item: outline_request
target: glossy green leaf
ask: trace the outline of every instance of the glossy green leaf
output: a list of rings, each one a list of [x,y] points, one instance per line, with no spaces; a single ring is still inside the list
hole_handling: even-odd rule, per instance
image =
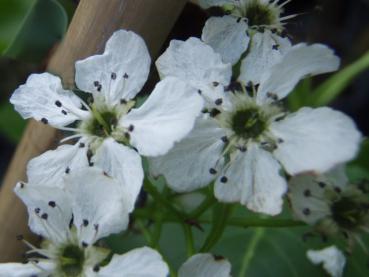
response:
[[[56,42],[61,39],[67,28],[68,20],[65,10],[57,1],[53,0],[0,0],[0,26],[2,26],[0,33],[0,53],[9,57],[22,59],[28,61],[38,61],[43,58]]]
[[[312,102],[312,106],[321,106],[326,105],[333,101],[357,76],[365,70],[369,68],[369,52],[367,52],[359,59],[350,65],[346,67],[340,71],[336,73],[322,84],[314,90],[313,96],[311,100]]]

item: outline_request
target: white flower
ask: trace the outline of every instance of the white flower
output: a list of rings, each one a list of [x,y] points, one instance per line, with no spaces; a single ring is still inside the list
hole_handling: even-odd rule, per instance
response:
[[[283,29],[284,21],[291,18],[295,17],[295,15],[280,17],[283,12],[283,8],[290,0],[285,1],[280,4],[278,0],[273,1],[265,0],[201,0],[200,5],[205,8],[213,6],[218,6],[223,7],[231,14],[220,17],[212,17],[207,20],[203,29],[202,36],[202,40],[211,46],[216,52],[221,54],[224,62],[229,62],[235,65],[247,48],[250,39],[248,33],[253,36],[254,30],[265,29],[281,32]]]
[[[288,188],[281,169],[292,175],[307,171],[323,172],[342,162],[352,159],[357,152],[361,136],[352,120],[342,113],[328,108],[303,108],[295,113],[289,114],[282,110],[279,101],[286,97],[300,80],[306,76],[337,70],[339,60],[328,47],[318,44],[309,45],[301,44],[293,46],[286,40],[266,32],[254,35],[252,45],[242,64],[238,85],[229,84],[230,68],[219,62],[219,57],[200,41],[193,39],[184,42],[174,41],[156,64],[162,77],[171,76],[182,78],[203,92],[209,88],[204,95],[208,107],[213,107],[199,119],[191,133],[164,156],[151,159],[151,170],[154,175],[164,174],[170,187],[179,192],[190,191],[205,186],[215,179],[215,195],[219,200],[227,202],[240,202],[252,210],[274,215],[281,211],[282,197]],[[204,61],[202,65],[196,63],[197,73],[191,65],[200,48],[202,57],[198,62]],[[217,82],[217,91],[212,89],[210,80]],[[211,95],[213,92],[218,98],[212,103]]]
[[[216,256],[206,253],[204,254],[197,254],[189,258],[180,268],[178,273],[178,277],[231,277],[231,266],[228,260],[227,260],[222,257]]]
[[[292,177],[289,183],[289,197],[292,209],[296,218],[314,226],[314,230],[326,236],[327,235],[343,234],[348,241],[349,247],[353,246],[355,242],[361,243],[360,236],[360,232],[369,232],[369,200],[365,187],[349,184],[345,171],[343,166],[339,166],[322,175],[306,174],[302,174]]]
[[[310,261],[314,264],[317,265],[322,264],[324,269],[325,269],[328,274],[333,277],[338,277],[342,276],[344,268],[346,261],[345,257],[341,251],[335,246],[331,246],[320,250],[311,250],[307,251],[307,256]]]
[[[75,134],[63,140],[79,137],[79,141],[74,145],[63,145],[30,161],[28,170],[32,182],[41,183],[45,180],[52,181],[56,184],[60,177],[78,168],[94,164],[100,167],[109,175],[119,178],[125,193],[132,196],[128,201],[133,205],[142,185],[143,173],[140,155],[155,156],[164,154],[191,130],[195,120],[202,107],[202,100],[194,89],[176,78],[168,78],[158,83],[149,97],[141,107],[135,109],[133,99],[142,88],[148,76],[150,67],[150,56],[142,38],[132,32],[121,30],[114,33],[107,43],[104,54],[92,56],[76,63],[76,84],[79,89],[93,96],[93,102],[89,105],[70,91],[63,89],[59,78],[48,73],[30,75],[26,83],[15,91],[10,100],[14,105],[16,110],[25,118],[34,118],[61,130],[73,131]],[[73,123],[75,128],[65,127]]]
[[[32,231],[46,239],[38,248],[24,241],[32,249],[27,252],[28,260],[27,264],[10,263],[0,264],[0,276],[18,276],[22,277],[39,276],[125,276],[127,274],[142,274],[146,276],[167,277],[168,270],[166,265],[156,251],[145,247],[131,251],[123,255],[114,255],[109,263],[100,264],[108,257],[110,251],[93,245],[100,238],[125,230],[128,223],[128,214],[125,200],[120,192],[121,188],[117,181],[104,175],[99,169],[88,168],[75,172],[64,179],[68,184],[65,190],[46,183],[42,185],[19,183],[15,189],[16,194],[23,200],[27,207],[29,215],[29,225]]]

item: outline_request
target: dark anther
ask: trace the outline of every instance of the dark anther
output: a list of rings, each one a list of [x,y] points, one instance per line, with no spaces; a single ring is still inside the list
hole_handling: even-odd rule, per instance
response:
[[[215,261],[219,261],[224,260],[224,257],[220,255],[213,255],[213,257]]]
[[[83,219],[83,226],[86,227],[88,226],[89,222],[87,219]]]
[[[258,90],[260,86],[259,82],[258,84],[255,84],[254,87],[255,91],[259,91]]]
[[[82,247],[85,248],[89,247],[88,246],[88,243],[87,243],[83,241],[82,243]]]
[[[214,87],[217,87],[219,84],[220,83],[215,81],[212,83]]]
[[[342,192],[341,188],[337,187],[334,188],[334,189],[337,193],[341,193]]]
[[[208,113],[209,112],[207,108],[203,108],[201,112],[204,113]]]
[[[42,219],[47,220],[48,218],[48,214],[47,213],[43,213],[41,216]]]
[[[272,46],[272,49],[275,50],[279,50],[279,46],[280,45],[276,44]]]
[[[120,104],[127,104],[127,101],[125,99],[121,99],[120,102]]]
[[[279,143],[283,143],[285,141],[283,139],[279,138],[278,138],[277,142]]]
[[[35,208],[35,210],[34,210],[36,214],[39,214],[40,212],[40,208]]]
[[[63,113],[61,114],[67,115],[67,112],[64,110],[60,111]]]
[[[62,104],[58,99],[56,102],[55,100],[55,104],[57,107],[61,107],[62,105]]]
[[[222,138],[221,136],[221,140],[224,142],[222,143],[228,143],[229,141],[227,137],[228,136],[224,136]]]
[[[65,172],[67,175],[70,171],[70,168],[68,166],[65,170]]]
[[[132,147],[133,150],[138,153],[138,149],[136,147]]]
[[[223,103],[223,99],[219,98],[215,100],[215,104],[219,106],[220,105]]]
[[[24,239],[24,236],[20,234],[21,235],[17,235],[16,238],[16,239],[20,241]]]
[[[198,89],[197,93],[198,92],[201,96],[202,93],[202,90]]]
[[[209,171],[209,173],[213,175],[217,173],[217,172],[214,168],[210,168]]]
[[[304,196],[307,197],[311,196],[311,191],[308,189],[307,188],[304,192]]]
[[[95,265],[93,268],[94,273],[95,272],[99,272],[100,268],[100,266],[99,265]]]
[[[117,76],[116,73],[112,72],[114,73],[111,73],[111,79],[115,80]]]
[[[72,213],[72,216],[69,222],[69,229],[71,229],[73,225],[74,221],[74,216]]]
[[[48,124],[48,120],[46,118],[42,118],[41,121],[42,123],[47,124]]]
[[[126,72],[123,76],[124,79],[128,79],[129,77],[129,76]]]
[[[229,180],[228,179],[226,176],[222,176],[220,179],[220,182],[225,183]]]
[[[125,138],[128,140],[130,139],[130,134],[126,132],[127,133],[124,133]]]
[[[129,125],[128,130],[130,132],[132,132],[134,129],[134,125]]]
[[[243,146],[241,146],[237,148],[242,152],[246,152],[247,151],[247,147]]]
[[[97,87],[101,84],[97,81],[94,81],[94,86]]]
[[[81,142],[80,141],[79,146],[80,148],[84,148],[85,147],[85,143]]]
[[[94,224],[94,228],[96,232],[97,230],[98,232],[99,226],[98,224]]]
[[[94,162],[89,161],[89,166],[92,167],[94,166]]]
[[[214,110],[213,108],[210,112],[210,116],[212,117],[215,117],[222,112],[218,111],[220,110],[214,108]]]
[[[268,92],[267,95],[267,97],[271,98],[272,100],[277,101],[278,100],[278,96],[274,93]]]
[[[100,92],[102,88],[103,87],[99,84],[97,87],[97,91]]]
[[[318,184],[321,188],[325,188],[326,184],[323,182],[318,182]]]
[[[20,188],[24,188],[25,186],[26,185],[22,182],[20,182]]]
[[[243,19],[240,17],[238,17],[236,21],[237,23],[241,23],[239,22]]]
[[[309,208],[305,208],[304,207],[303,212],[306,216],[310,215],[311,212]]]
[[[48,205],[53,208],[57,206],[56,205],[55,201],[50,201],[49,200]]]
[[[280,35],[281,35],[282,39],[283,38],[287,36],[287,31],[285,30],[283,30]]]

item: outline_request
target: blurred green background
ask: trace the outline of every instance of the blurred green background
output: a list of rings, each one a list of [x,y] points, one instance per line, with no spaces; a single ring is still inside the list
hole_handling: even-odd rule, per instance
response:
[[[342,72],[335,76],[323,76],[302,82],[288,100],[289,107],[294,110],[303,105],[317,106],[323,104],[328,104],[352,116],[365,136],[369,135],[369,104],[369,57],[364,55],[369,49],[369,0],[294,0],[286,6],[286,14],[301,14],[286,25],[290,38],[294,41],[320,42],[331,46],[342,59]],[[18,141],[26,124],[14,110],[8,101],[11,94],[20,84],[24,83],[30,73],[43,72],[50,57],[65,33],[78,2],[70,0],[0,0],[0,175],[3,176]],[[295,227],[291,229],[265,228],[231,228],[226,232],[224,240],[216,246],[215,252],[230,258],[234,268],[234,276],[325,276],[323,269],[311,265],[305,258],[306,248],[327,245],[332,241],[322,242],[319,238],[306,243],[301,238],[303,233],[307,231],[307,227]],[[164,49],[172,38],[185,39],[191,36],[199,36],[209,13],[203,11],[195,5],[188,3],[173,29]],[[161,244],[163,251],[176,266],[183,262],[185,245],[181,240],[176,226],[167,224],[164,228]],[[354,254],[350,256],[346,276],[369,276],[369,256],[358,248]],[[360,180],[365,177],[369,179],[369,143],[365,140],[362,152],[358,159],[350,164],[349,171],[351,179]],[[131,233],[112,237],[108,242],[116,252],[120,252],[143,243],[143,236]],[[199,243],[205,234],[195,229],[195,238]],[[240,207],[236,212],[245,217],[245,209]],[[152,78],[158,78],[155,72]]]

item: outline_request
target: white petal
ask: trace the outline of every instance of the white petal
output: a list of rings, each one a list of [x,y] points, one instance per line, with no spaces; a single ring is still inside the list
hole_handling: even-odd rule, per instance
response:
[[[57,149],[48,151],[30,160],[27,166],[27,174],[29,182],[34,184],[52,186],[63,186],[63,177],[71,172],[80,168],[86,167],[89,165],[87,156],[88,146],[84,140],[81,140],[74,145],[60,145]]]
[[[199,114],[203,106],[202,99],[195,90],[179,79],[168,77],[157,84],[154,90],[149,97],[141,107],[134,109],[121,119],[119,124],[127,129],[131,124],[134,128],[130,135],[130,143],[137,148],[140,154],[147,156],[155,156],[162,155],[169,151],[173,146],[175,142],[177,142],[187,135],[193,127],[196,118]]]
[[[250,40],[247,34],[248,25],[245,22],[245,21],[235,17],[226,15],[222,17],[212,17],[207,20],[203,29],[202,34],[202,40],[209,45],[218,53],[222,56],[223,61],[226,63],[236,64],[239,60],[241,56],[246,50],[248,46]]]
[[[237,196],[240,198],[240,203],[245,205],[251,210],[268,214],[275,215],[281,212],[283,203],[283,196],[287,190],[287,185],[285,179],[280,175],[281,167],[271,154],[261,149],[256,145],[253,144],[248,147],[247,153],[237,153],[229,166],[216,181],[215,186],[221,186],[238,187],[241,193]],[[217,199],[222,200],[222,195],[216,194]],[[226,182],[221,181],[224,177],[228,178]]]
[[[89,112],[80,109],[81,103],[78,97],[73,94],[75,93],[63,89],[60,78],[48,73],[43,73],[41,74],[33,74],[27,79],[26,84],[20,86],[13,94],[10,99],[10,102],[14,105],[16,110],[26,119],[33,118],[39,121],[43,121],[57,128],[68,125],[74,121],[89,117]]]
[[[284,56],[280,62],[274,65],[270,72],[270,75],[262,83],[259,89],[258,98],[259,103],[266,101],[268,93],[272,93],[278,96],[278,100],[285,97],[290,93],[300,80],[306,77],[334,71],[338,69],[340,61],[338,57],[334,55],[334,52],[326,46],[319,44],[314,44],[309,46],[305,44],[299,44],[292,47]]]
[[[100,145],[92,159],[94,163],[94,165],[100,168],[110,176],[117,179],[121,186],[127,202],[127,207],[130,207],[129,211],[133,210],[136,199],[141,189],[144,175],[142,165],[141,158],[136,151],[116,142],[112,138],[108,138]]]
[[[43,261],[39,261],[36,267],[34,264],[30,263],[25,264],[19,263],[0,263],[0,276],[3,277],[28,277],[32,276],[45,277],[50,276],[50,275],[53,271],[55,267],[54,263]]]
[[[335,111],[329,108],[320,108],[316,109],[306,108],[302,108],[298,112],[291,114],[281,121],[275,122],[271,125],[271,131],[275,137],[282,139],[284,143],[280,143],[274,153],[277,158],[284,166],[288,173],[292,175],[306,171],[311,171],[324,172],[339,164],[350,160],[355,157],[361,140],[361,136],[354,123],[349,117],[338,111]]]
[[[210,254],[198,254],[191,257],[181,266],[178,273],[178,277],[231,277],[231,266],[228,260],[222,258],[218,258]]]
[[[198,2],[201,7],[205,9],[215,6],[222,6],[228,4],[236,4],[238,0],[199,0]]]
[[[215,175],[209,173],[210,167],[218,171],[221,167],[223,162],[221,157],[221,153],[224,147],[224,143],[221,139],[225,134],[224,130],[218,127],[218,124],[212,119],[198,119],[194,128],[186,138],[176,144],[166,155],[157,157],[150,159],[150,168],[151,172],[155,177],[163,173],[169,186],[174,190],[178,192],[186,192],[194,190],[207,185],[214,179]]]
[[[55,187],[50,187],[31,184],[18,183],[14,190],[18,197],[20,197],[27,207],[29,215],[29,228],[35,233],[49,239],[53,242],[58,243],[65,243],[67,240],[69,232],[69,224],[72,217],[72,211],[69,197],[62,189]]]
[[[311,250],[307,251],[307,256],[309,260],[313,263],[317,265],[319,264],[323,264],[323,267],[331,277],[338,277],[342,276],[344,268],[346,263],[346,259],[343,253],[335,246],[331,246],[320,250]]]
[[[119,183],[114,179],[105,175],[101,169],[90,167],[89,168],[81,169],[72,173],[65,178],[67,184],[66,188],[71,194],[74,219],[74,225],[78,228],[80,242],[84,242],[90,244],[101,238],[124,230],[128,224],[128,211],[126,206],[127,202],[124,194]]]
[[[105,277],[119,277],[124,276],[131,277],[166,277],[169,273],[168,267],[162,259],[162,258],[158,252],[150,248],[144,247],[132,250],[128,252],[123,255],[114,254],[109,264],[101,268],[99,272],[98,276]]]
[[[149,73],[151,60],[150,56],[144,41],[141,37],[131,31],[119,30],[114,33],[108,41],[106,45],[104,54],[92,56],[84,60],[76,61],[76,84],[78,88],[87,92],[97,93],[100,84],[101,86],[101,93],[104,94],[106,100],[109,104],[113,105],[117,103],[122,99],[128,100],[133,98],[142,88],[147,79]],[[94,83],[99,82],[98,86]]]
[[[317,223],[320,220],[330,215],[330,204],[326,201],[324,196],[325,192],[325,188],[321,186],[317,177],[317,176],[310,174],[301,174],[295,176],[290,179],[289,184],[289,197],[291,204],[293,212],[297,219],[302,220],[307,223],[312,225]]]
[[[167,49],[158,59],[156,63],[157,68],[161,77],[162,78],[170,76],[178,78],[190,84],[197,89],[201,91],[204,96],[212,100],[222,97],[223,87],[228,85],[231,79],[232,71],[231,64],[224,64],[219,54],[215,53],[213,49],[200,40],[192,37],[185,41],[172,40],[169,47]]]
[[[273,34],[269,30],[265,30],[262,34],[258,32],[253,35],[248,52],[246,56],[242,61],[240,71],[240,75],[237,80],[241,81],[244,85],[248,85],[250,81],[255,85],[263,82],[270,73],[272,66],[279,62],[282,58],[284,54],[290,47],[290,43],[288,39],[279,37]]]

